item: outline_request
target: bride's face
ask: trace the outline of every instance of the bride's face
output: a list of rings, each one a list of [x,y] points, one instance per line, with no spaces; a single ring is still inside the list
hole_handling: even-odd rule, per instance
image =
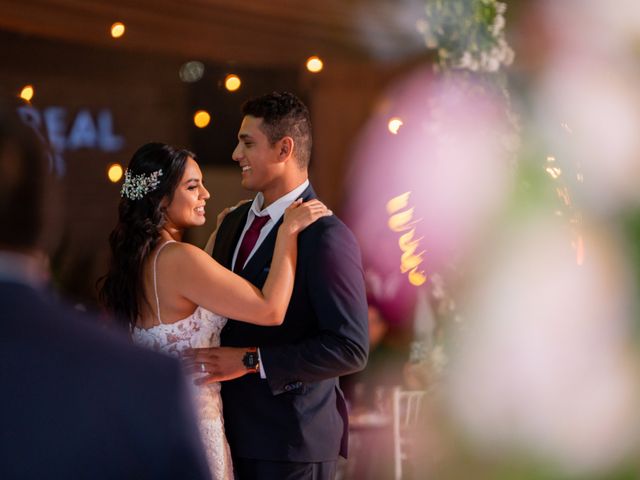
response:
[[[205,208],[206,200],[210,198],[210,194],[204,186],[201,171],[196,161],[190,157],[187,160],[183,176],[175,190],[173,198],[166,209],[166,216],[167,226],[179,229],[195,226],[199,226],[205,224]]]

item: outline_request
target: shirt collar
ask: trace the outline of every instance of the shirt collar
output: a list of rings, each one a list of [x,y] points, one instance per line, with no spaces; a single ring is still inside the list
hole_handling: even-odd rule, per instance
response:
[[[257,194],[252,203],[250,211],[255,216],[262,216],[269,215],[272,221],[277,222],[284,214],[286,208],[302,194],[309,185],[309,181],[307,178],[304,182],[290,192],[279,198],[263,210],[260,209],[264,202],[264,196],[261,191]]]

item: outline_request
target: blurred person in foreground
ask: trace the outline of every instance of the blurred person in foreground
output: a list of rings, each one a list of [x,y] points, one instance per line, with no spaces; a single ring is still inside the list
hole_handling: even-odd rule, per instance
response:
[[[96,328],[91,320],[54,302],[46,292],[45,243],[52,235],[50,228],[56,222],[48,208],[56,204],[52,194],[45,153],[37,133],[21,122],[20,115],[31,107],[4,100],[0,102],[0,238],[0,383],[4,392],[0,406],[0,477],[4,479],[174,479],[209,479],[209,473],[191,409],[191,402],[177,361],[134,347],[121,338]]]

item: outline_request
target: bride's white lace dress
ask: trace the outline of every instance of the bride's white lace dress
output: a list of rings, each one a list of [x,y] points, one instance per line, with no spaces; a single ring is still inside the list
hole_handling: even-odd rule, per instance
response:
[[[159,324],[148,329],[134,328],[132,335],[133,340],[136,344],[177,357],[187,348],[216,347],[220,345],[220,333],[227,319],[198,306],[195,311],[189,316],[173,323],[165,324],[158,318]],[[204,386],[193,386],[193,393],[196,403],[200,430],[205,447],[210,468],[214,480],[233,480],[233,471],[229,447],[225,436],[219,383],[212,383]],[[172,242],[167,242],[159,248],[154,259],[153,269],[157,311],[159,313],[159,299],[157,293],[156,270],[157,257],[164,246]]]

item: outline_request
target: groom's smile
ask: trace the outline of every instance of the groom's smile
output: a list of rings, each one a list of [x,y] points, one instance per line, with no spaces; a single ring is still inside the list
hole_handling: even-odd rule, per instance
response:
[[[244,117],[238,133],[238,143],[232,154],[232,159],[237,163],[241,170],[241,182],[243,187],[254,192],[264,192],[274,190],[274,199],[287,192],[286,188],[281,188],[284,163],[281,158],[281,148],[280,141],[272,143],[264,132],[263,118],[257,118],[249,115]]]

